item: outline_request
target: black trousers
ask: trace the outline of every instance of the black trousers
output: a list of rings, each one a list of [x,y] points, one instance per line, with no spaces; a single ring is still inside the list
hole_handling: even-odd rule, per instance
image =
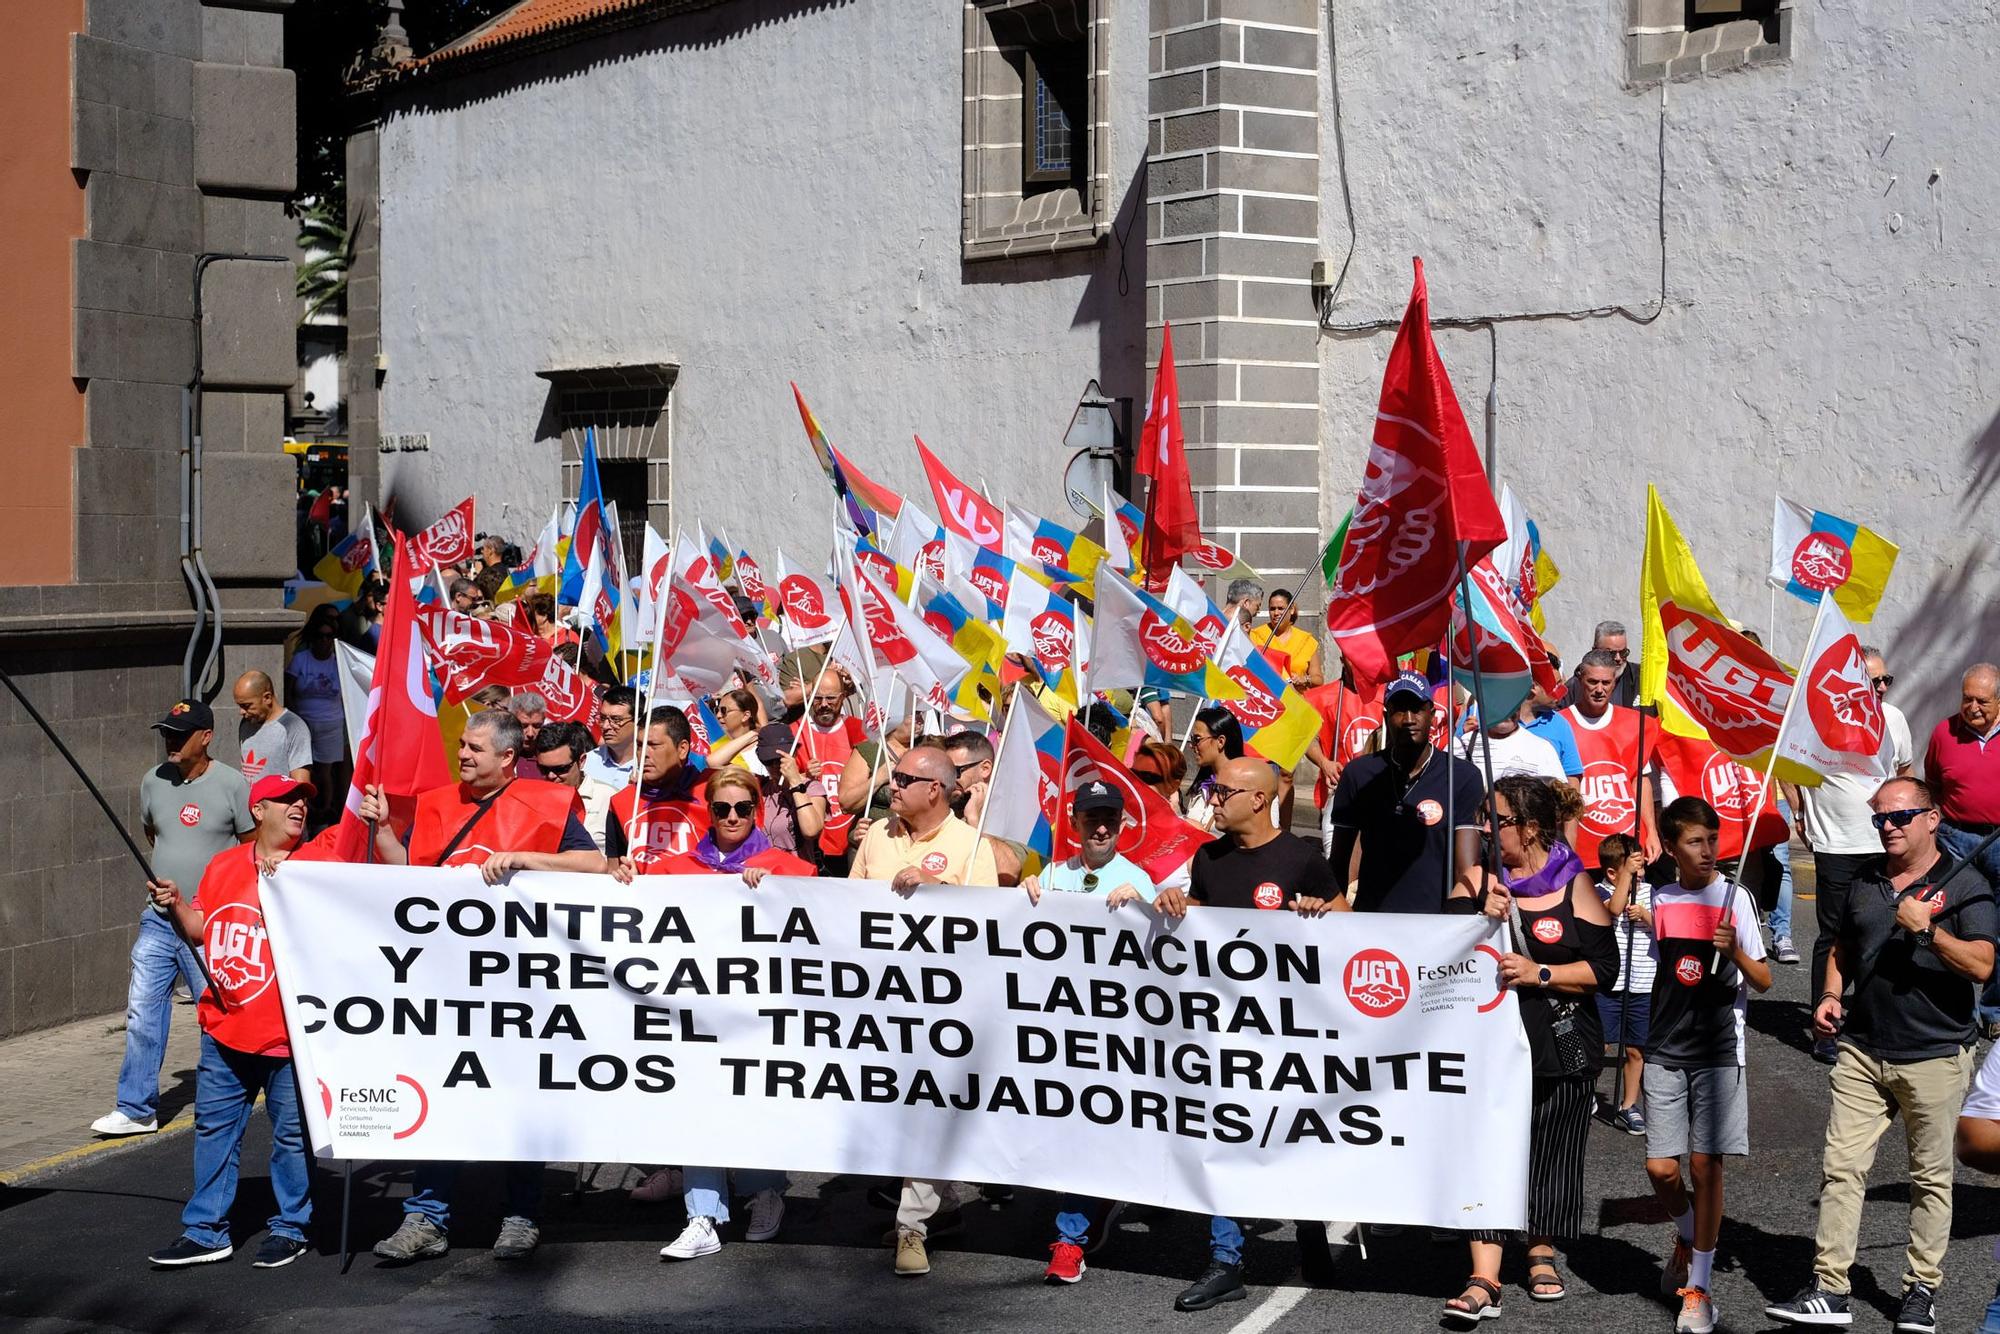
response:
[[[1812,999],[1808,1010],[1817,1008],[1817,999],[1825,990],[1827,962],[1844,916],[1848,893],[1860,869],[1873,858],[1865,854],[1842,854],[1814,851],[1816,889],[1815,911],[1817,934],[1812,955]]]

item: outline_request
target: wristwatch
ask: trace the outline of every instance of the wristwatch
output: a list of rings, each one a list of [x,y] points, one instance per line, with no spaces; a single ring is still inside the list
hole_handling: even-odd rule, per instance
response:
[[[1935,925],[1927,925],[1923,930],[1912,933],[1917,941],[1926,948],[1934,948],[1935,938]]]
[[[1548,966],[1544,965],[1539,968],[1538,975],[1538,982],[1540,986],[1547,987],[1551,985],[1552,981],[1552,971]]]

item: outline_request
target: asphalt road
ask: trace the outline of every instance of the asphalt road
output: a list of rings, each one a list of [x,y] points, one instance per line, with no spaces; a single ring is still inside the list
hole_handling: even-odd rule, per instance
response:
[[[1041,1284],[1055,1197],[1031,1191],[1000,1208],[971,1207],[965,1232],[935,1244],[929,1277],[898,1280],[879,1238],[890,1216],[866,1203],[866,1180],[805,1175],[793,1181],[786,1229],[775,1243],[730,1242],[718,1256],[676,1265],[656,1258],[684,1221],[679,1204],[632,1205],[617,1187],[619,1168],[604,1168],[579,1200],[566,1196],[574,1174],[550,1168],[542,1250],[524,1266],[498,1266],[485,1251],[497,1225],[498,1175],[468,1171],[451,1255],[406,1269],[379,1268],[365,1248],[396,1225],[408,1169],[372,1168],[355,1175],[354,1239],[361,1252],[348,1275],[338,1273],[339,1177],[318,1173],[314,1252],[285,1270],[255,1271],[248,1262],[272,1206],[264,1166],[268,1141],[259,1128],[245,1145],[246,1173],[233,1221],[241,1251],[232,1261],[173,1273],[152,1272],[144,1255],[174,1239],[191,1175],[191,1139],[183,1136],[137,1146],[0,1195],[0,1327],[40,1331],[489,1330],[811,1330],[815,1329],[1105,1331],[1169,1328],[1252,1334],[1275,1327],[1415,1332],[1436,1328],[1439,1302],[1458,1291],[1467,1269],[1464,1245],[1411,1231],[1335,1248],[1330,1273],[1305,1282],[1292,1223],[1254,1222],[1246,1256],[1251,1299],[1198,1314],[1174,1313],[1171,1298],[1205,1263],[1206,1220],[1154,1210],[1129,1209],[1079,1285],[1054,1289]],[[1723,1329],[1765,1330],[1764,1301],[1789,1297],[1809,1276],[1826,1097],[1824,1072],[1804,1050],[1805,968],[1780,968],[1772,994],[1751,1001],[1752,1150],[1748,1161],[1731,1161],[1715,1290]],[[1487,1330],[1672,1330],[1672,1312],[1653,1294],[1670,1231],[1650,1201],[1639,1142],[1599,1125],[1593,1129],[1586,1189],[1599,1204],[1588,1234],[1567,1248],[1571,1298],[1553,1306],[1527,1301],[1519,1253],[1508,1256],[1505,1316]],[[1892,1130],[1877,1161],[1854,1279],[1858,1329],[1888,1329],[1900,1286],[1908,1197],[1900,1135]],[[1940,1328],[1973,1330],[1994,1286],[1993,1238],[2000,1229],[2000,1185],[1962,1171]]]

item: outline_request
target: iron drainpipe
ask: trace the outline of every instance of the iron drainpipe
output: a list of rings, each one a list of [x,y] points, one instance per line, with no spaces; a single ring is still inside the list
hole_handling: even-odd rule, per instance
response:
[[[192,377],[183,390],[181,468],[180,567],[194,600],[195,621],[183,661],[183,696],[194,697],[200,684],[204,702],[219,694],[223,628],[219,592],[203,555],[202,400],[204,375],[203,336],[203,277],[209,264],[222,260],[292,264],[290,256],[252,253],[204,252],[196,257],[193,274],[194,365]],[[198,676],[193,665],[207,626],[210,648]],[[217,678],[213,688],[205,686],[212,672]]]

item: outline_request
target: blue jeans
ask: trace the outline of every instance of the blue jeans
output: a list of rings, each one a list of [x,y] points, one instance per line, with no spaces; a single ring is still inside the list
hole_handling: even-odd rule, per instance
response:
[[[1955,860],[1966,860],[1985,835],[1972,833],[1941,820],[1937,830],[1937,841]],[[1981,1022],[1991,1022],[2000,1018],[2000,968],[1983,986],[1978,1011]],[[1984,876],[1990,886],[2000,890],[2000,840],[1988,846],[1975,863],[1975,870]]]
[[[1777,862],[1780,872],[1778,889],[1774,905],[1769,913],[1769,925],[1774,939],[1789,939],[1792,934],[1793,884],[1790,842],[1788,838],[1770,850]],[[1792,813],[1787,802],[1781,798],[1777,804],[1778,812],[1789,827],[1793,822]]]
[[[684,1196],[688,1218],[706,1217],[718,1224],[729,1222],[729,1177],[731,1169],[687,1166],[683,1168]],[[789,1185],[789,1178],[782,1172],[758,1169],[734,1169],[737,1191],[746,1197],[767,1189],[783,1192]]]
[[[295,1074],[290,1058],[248,1054],[224,1046],[203,1034],[195,1104],[194,1190],[181,1215],[186,1238],[211,1249],[230,1243],[228,1214],[236,1195],[241,1147],[258,1091],[263,1092],[272,1129],[269,1175],[279,1211],[267,1222],[271,1234],[303,1241],[311,1216],[310,1175]]]
[[[131,969],[126,1017],[126,1047],[118,1078],[116,1097],[117,1110],[137,1122],[155,1118],[160,1091],[159,1079],[171,1025],[173,984],[177,976],[184,978],[192,995],[199,997],[206,987],[193,951],[160,915],[149,910],[143,914],[131,952]]]
[[[1984,1319],[1978,1334],[2000,1334],[2000,1289],[1996,1289],[1995,1296],[1986,1310]]]
[[[1088,1244],[1088,1215],[1101,1203],[1089,1197],[1065,1194],[1060,1204],[1056,1221],[1060,1241],[1082,1247]],[[1212,1259],[1217,1263],[1240,1266],[1244,1238],[1240,1226],[1232,1219],[1216,1216],[1210,1219]]]
[[[449,1199],[463,1164],[458,1162],[427,1162],[418,1164],[413,1175],[413,1193],[403,1203],[404,1213],[423,1215],[442,1230],[448,1231],[450,1220]],[[534,1222],[538,1217],[542,1200],[542,1180],[545,1164],[540,1162],[513,1162],[504,1164],[505,1217],[518,1217]]]

